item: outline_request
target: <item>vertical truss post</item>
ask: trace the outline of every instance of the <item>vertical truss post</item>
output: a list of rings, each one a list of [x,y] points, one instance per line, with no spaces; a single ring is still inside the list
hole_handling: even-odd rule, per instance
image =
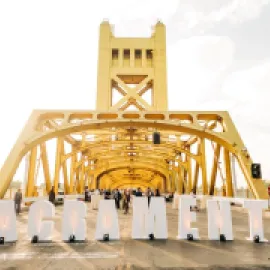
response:
[[[178,178],[178,194],[183,194],[183,180],[184,176],[183,167],[179,165]]]
[[[91,190],[91,188],[93,180],[93,175],[91,171],[92,170],[88,170],[87,177],[88,175],[88,189]]]
[[[92,189],[96,190],[97,188],[97,175],[95,174],[93,174],[92,184],[91,185]]]
[[[28,176],[29,172],[30,156],[30,152],[28,152],[25,156],[25,172],[24,176],[23,189],[23,190],[26,195],[27,188]]]
[[[81,168],[79,167],[77,167],[77,165],[79,162],[78,156],[76,154],[76,162],[75,169],[76,167],[75,174],[75,184],[77,193],[79,193],[79,188],[80,184],[79,186],[80,171]]]
[[[168,181],[166,183],[166,188],[167,192],[171,192],[171,175],[169,171],[168,174],[167,179]]]
[[[197,192],[198,177],[199,175],[199,166],[200,166],[198,162],[198,161],[195,160],[194,176],[193,181],[193,193],[196,194]],[[200,152],[200,141],[197,146],[197,156]]]
[[[85,183],[85,163],[84,156],[82,156],[82,163],[80,172],[79,185],[79,193],[82,193],[84,189]]]
[[[76,180],[75,178],[76,192],[79,193],[80,193],[80,179],[81,167],[80,167],[76,169],[76,175],[75,173]]]
[[[211,174],[210,184],[209,195],[214,195],[215,186],[217,174],[218,164],[220,153],[220,148],[221,148],[219,144],[216,144],[214,152],[213,162]]]
[[[36,163],[37,159],[37,146],[34,146],[30,153],[30,162],[28,170],[28,177],[26,190],[25,195],[26,197],[30,197],[33,196],[34,191],[34,187],[35,183],[34,184],[35,178]]]
[[[70,187],[69,186],[69,182],[67,170],[67,160],[66,158],[62,164],[62,166],[64,181],[64,190],[65,194],[69,194]],[[61,156],[64,156],[65,154],[65,149],[64,140],[62,140],[62,145],[61,149],[62,151]]]
[[[201,162],[202,181],[202,189],[203,195],[207,195],[208,194],[208,190],[207,173],[206,161],[205,144],[205,139],[203,138],[201,138],[200,148]]]
[[[70,187],[70,193],[71,193],[75,192],[74,185],[74,169],[76,162],[76,152],[74,155],[73,153],[71,157],[70,172],[70,184],[69,189]]]
[[[57,141],[56,153],[55,168],[54,182],[55,194],[58,195],[59,179],[60,175],[61,161],[62,148],[63,144],[62,145],[63,138],[61,137],[59,137]]]
[[[191,163],[191,159],[189,155],[186,155],[187,171],[187,184],[186,193],[189,194],[190,194],[190,193],[192,190],[192,172]],[[186,149],[189,151],[190,151],[190,146]]]
[[[170,172],[171,178],[171,192],[175,192],[176,188],[175,179],[176,181],[175,176],[175,174],[174,169]]]
[[[40,148],[41,154],[40,152],[43,168],[45,182],[47,195],[50,192],[51,188],[51,180],[49,166],[47,152],[46,144],[45,142],[40,144]]]
[[[179,168],[180,164],[178,163],[177,173],[176,171],[175,174],[175,189],[178,194],[179,190]]]
[[[238,191],[237,182],[236,169],[235,167],[236,159],[234,154],[232,154],[231,157],[231,163],[232,175],[233,189],[233,193],[236,198],[237,196],[237,192],[238,194],[237,189]]]
[[[226,196],[229,197],[233,197],[233,191],[232,180],[231,165],[230,158],[230,154],[228,150],[224,148],[223,150],[224,158],[225,167],[226,177]]]

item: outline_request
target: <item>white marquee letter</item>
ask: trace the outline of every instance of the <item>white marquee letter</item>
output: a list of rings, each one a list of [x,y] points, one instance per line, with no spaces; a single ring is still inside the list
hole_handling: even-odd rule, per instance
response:
[[[257,235],[260,237],[260,241],[267,241],[264,237],[263,225],[262,218],[262,209],[266,209],[268,208],[268,204],[267,200],[244,200],[244,202],[243,207],[248,209],[249,211],[249,217],[250,233],[250,237],[246,239],[251,240],[253,240],[253,237]]]
[[[211,240],[220,240],[220,234],[224,234],[226,238],[226,240],[233,240],[232,221],[230,202],[228,201],[208,200],[207,202],[208,220],[208,238]]]
[[[190,211],[190,207],[196,205],[196,199],[189,195],[182,195],[184,196],[179,196],[179,215],[178,230],[178,234],[177,238],[180,239],[187,239],[187,234],[192,234],[194,239],[199,239],[199,235],[198,230],[197,228],[190,228],[190,223],[196,221],[196,213]]]
[[[43,200],[39,201],[36,201],[30,206],[28,220],[28,234],[31,238],[36,235],[37,235],[39,240],[44,241],[50,240],[51,235],[54,227],[54,221],[50,220],[43,221],[43,218],[51,218],[55,216],[55,207],[51,202]]]
[[[150,236],[148,235],[153,233],[156,239],[167,239],[168,235],[167,230],[167,225],[166,208],[165,199],[162,197],[156,198],[158,197],[152,197],[150,202],[150,206],[148,210],[148,203],[147,198],[134,197],[133,202],[133,209],[132,232],[132,239],[146,239]]]
[[[135,239],[144,239],[148,238],[147,232],[148,224],[148,202],[146,197],[134,197],[133,200],[133,208],[132,227],[132,238]]]
[[[0,237],[5,237],[4,241],[7,242],[12,242],[17,240],[16,221],[15,209],[15,205],[13,200],[0,200]]]
[[[62,240],[64,241],[68,241],[70,236],[74,234],[76,240],[82,241],[86,239],[86,219],[85,221],[86,215],[86,205],[84,202],[75,200],[64,200],[64,208],[62,222]]]
[[[114,200],[100,200],[99,205],[97,220],[95,238],[97,240],[102,240],[104,235],[105,234],[109,234],[109,238],[115,240],[116,240],[120,239],[119,232],[118,216],[117,213]]]
[[[149,213],[149,222],[148,233],[154,233],[154,237],[158,239],[167,239],[168,237],[167,224],[166,207],[165,198],[161,197],[152,197],[150,202]]]

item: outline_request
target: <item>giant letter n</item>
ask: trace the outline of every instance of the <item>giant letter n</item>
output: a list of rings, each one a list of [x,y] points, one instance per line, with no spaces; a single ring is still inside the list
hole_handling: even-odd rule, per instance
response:
[[[211,240],[220,240],[220,234],[223,234],[226,238],[226,240],[233,240],[232,219],[230,203],[229,201],[228,201],[207,200],[208,222],[208,238]]]

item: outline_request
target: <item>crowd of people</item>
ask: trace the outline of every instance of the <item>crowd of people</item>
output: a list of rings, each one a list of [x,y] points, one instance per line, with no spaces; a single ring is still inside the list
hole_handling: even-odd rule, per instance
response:
[[[115,205],[117,209],[121,209],[121,207],[124,211],[124,214],[128,214],[132,198],[132,195],[137,197],[141,197],[143,196],[147,197],[148,201],[148,205],[150,205],[151,197],[155,196],[157,197],[161,196],[159,189],[155,189],[155,191],[152,191],[151,188],[147,188],[146,192],[142,192],[142,190],[140,187],[135,190],[136,189],[127,189],[121,190],[117,189],[111,190],[107,189],[107,190],[100,189],[94,190],[89,190],[87,186],[86,188],[85,186],[84,199],[87,202],[91,202],[91,196],[94,195],[100,195],[104,196],[104,199],[114,199],[115,201]],[[15,193],[14,199],[15,205],[15,210],[18,215],[21,211],[22,195],[21,189],[17,189],[19,190]],[[54,187],[52,187],[48,195],[49,195],[49,201],[54,204],[55,204],[56,196]]]
[[[104,190],[102,189],[94,191],[89,191],[86,187],[85,192],[85,201],[91,201],[91,194],[102,195],[106,201],[108,199],[113,199],[115,200],[115,204],[117,209],[121,209],[121,207],[124,211],[124,214],[128,214],[131,202],[132,196],[132,195],[138,197],[146,196],[148,199],[148,206],[150,203],[151,197],[154,196],[161,196],[159,189],[157,189],[153,192],[149,187],[143,194],[141,188],[137,188],[137,190],[131,189],[126,189],[122,190],[116,189],[112,190],[106,189]]]

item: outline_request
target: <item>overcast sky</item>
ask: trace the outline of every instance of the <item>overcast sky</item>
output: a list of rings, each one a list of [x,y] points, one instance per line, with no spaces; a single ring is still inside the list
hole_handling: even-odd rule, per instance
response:
[[[150,36],[151,27],[159,18],[167,25],[167,49],[169,110],[228,110],[232,117],[254,161],[262,164],[263,177],[270,180],[270,137],[270,30],[270,0],[179,0],[159,1],[155,0],[109,1],[102,0],[96,1],[49,1],[22,1],[2,0],[0,4],[0,115],[1,124],[0,167],[4,161],[32,110],[37,108],[50,109],[95,109],[98,38],[99,24],[105,18],[115,25],[115,34],[121,36]]]

